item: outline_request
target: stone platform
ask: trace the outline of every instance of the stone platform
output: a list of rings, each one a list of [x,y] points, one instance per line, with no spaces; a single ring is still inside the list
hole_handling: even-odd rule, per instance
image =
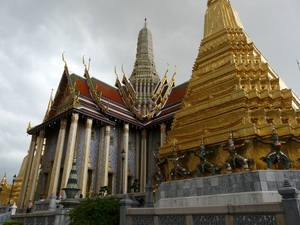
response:
[[[156,192],[155,203],[155,207],[182,207],[186,206],[190,207],[199,206],[211,206],[215,205],[220,206],[224,205],[247,204],[272,203],[281,201],[281,197],[278,193],[278,190],[282,188],[284,180],[287,179],[293,187],[300,189],[300,170],[262,170],[260,171],[255,171],[218,175],[207,177],[200,177],[189,179],[175,181],[165,182],[160,185]]]

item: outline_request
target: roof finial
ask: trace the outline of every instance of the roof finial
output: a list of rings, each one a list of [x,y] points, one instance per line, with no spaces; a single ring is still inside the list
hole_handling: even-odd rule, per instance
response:
[[[67,65],[66,61],[64,57],[64,53],[66,52],[63,52],[62,55],[62,60],[65,64],[65,67],[67,67]]]
[[[144,26],[146,29],[147,25],[147,20],[145,16],[145,22]]]

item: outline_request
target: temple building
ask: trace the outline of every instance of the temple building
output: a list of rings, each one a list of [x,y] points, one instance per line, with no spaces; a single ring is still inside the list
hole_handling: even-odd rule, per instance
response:
[[[286,86],[245,32],[237,13],[228,0],[208,0],[204,24],[204,36],[201,42],[190,80],[182,85],[175,86],[176,67],[172,75],[168,77],[168,70],[163,76],[159,76],[155,67],[151,33],[146,23],[139,33],[137,47],[136,59],[132,73],[128,79],[122,67],[122,79],[115,68],[116,79],[115,88],[91,76],[83,58],[83,75],[70,74],[63,54],[64,67],[61,79],[55,95],[50,97],[49,104],[42,123],[35,126],[29,125],[27,132],[32,138],[28,153],[22,164],[22,171],[17,178],[14,198],[21,209],[29,199],[49,198],[52,194],[59,196],[63,195],[74,158],[76,160],[79,192],[84,197],[98,194],[101,187],[108,186],[112,194],[130,192],[135,180],[139,182],[138,191],[144,192],[147,183],[151,181],[157,184],[166,181],[219,174],[243,172],[251,170],[282,169],[299,169],[300,131],[300,100],[294,92]]]
[[[176,66],[173,75],[168,79],[168,69],[161,78],[158,74],[155,66],[152,42],[152,36],[145,19],[145,24],[138,34],[137,53],[132,73],[128,79],[121,66],[122,75],[120,79],[115,67],[116,80],[115,87],[109,85],[91,76],[83,58],[83,76],[70,73],[63,53],[64,68],[55,97],[51,95],[46,113],[42,123],[35,126],[28,125],[27,133],[32,136],[28,154],[24,160],[22,167],[24,172],[17,177],[17,183],[22,185],[18,193],[14,191],[14,200],[19,193],[17,202],[19,207],[23,207],[29,200],[48,199],[53,194],[61,197],[64,193],[63,188],[65,188],[74,158],[76,158],[79,193],[82,197],[86,197],[98,194],[101,187],[107,186],[112,194],[131,192],[131,187],[135,179],[139,184],[139,191],[144,192],[146,184],[153,179],[155,158],[158,154],[158,150],[165,140],[167,132],[171,126],[174,114],[179,108],[186,89],[186,83],[175,87]]]

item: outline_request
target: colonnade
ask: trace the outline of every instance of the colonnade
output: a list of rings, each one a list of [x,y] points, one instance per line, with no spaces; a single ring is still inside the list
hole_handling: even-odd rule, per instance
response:
[[[66,187],[72,165],[73,158],[77,156],[78,142],[77,144],[78,134],[78,130],[79,113],[73,113],[71,117],[71,123],[67,134],[67,119],[63,118],[60,120],[60,124],[53,163],[51,170],[49,173],[50,176],[47,189],[47,200],[54,194],[64,195],[64,191],[61,189]],[[18,206],[22,208],[30,200],[34,200],[37,189],[38,178],[41,167],[41,158],[44,150],[45,130],[40,130],[39,135],[33,134],[32,136],[27,158],[27,170],[25,171],[18,201]],[[140,191],[145,190],[146,182],[151,178],[152,174],[150,170],[152,161],[152,147],[147,142],[149,134],[146,129],[142,129],[140,132],[136,132],[135,155],[135,178],[139,179],[140,183]],[[100,130],[99,145],[97,159],[98,161],[93,176],[96,176],[94,187],[99,191],[101,186],[108,186],[109,163],[111,130],[110,125],[107,125]],[[84,143],[81,157],[80,166],[78,186],[84,198],[89,190],[87,190],[88,174],[88,165],[90,158],[90,150],[93,119],[86,118],[84,129]],[[122,128],[123,143],[119,143],[121,147],[125,152],[124,159],[122,164],[123,168],[117,167],[123,171],[121,175],[122,180],[121,187],[122,193],[127,193],[127,187],[132,184],[128,184],[128,166],[129,161],[128,157],[129,147],[129,124],[125,122]],[[166,124],[160,124],[160,141],[162,145],[166,137]],[[63,160],[64,149],[65,148],[65,154]]]

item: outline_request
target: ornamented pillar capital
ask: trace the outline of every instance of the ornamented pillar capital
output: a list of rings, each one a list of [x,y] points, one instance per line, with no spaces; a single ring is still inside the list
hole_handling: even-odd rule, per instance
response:
[[[77,113],[72,113],[71,123],[77,123],[79,116],[79,114]]]
[[[86,123],[86,129],[91,129],[92,125],[93,119],[89,118],[87,118]]]
[[[61,119],[60,125],[60,129],[66,129],[67,124],[67,120],[65,119]]]

